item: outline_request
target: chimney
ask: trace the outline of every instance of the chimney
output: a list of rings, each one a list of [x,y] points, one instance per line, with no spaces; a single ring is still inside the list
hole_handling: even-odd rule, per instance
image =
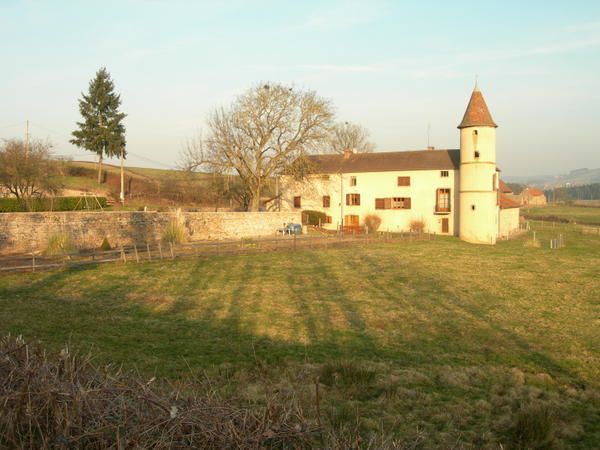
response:
[[[343,155],[344,159],[348,159],[354,152],[352,149],[345,149]]]
[[[434,146],[428,146],[427,149],[428,151],[432,151],[436,149],[435,148]]]

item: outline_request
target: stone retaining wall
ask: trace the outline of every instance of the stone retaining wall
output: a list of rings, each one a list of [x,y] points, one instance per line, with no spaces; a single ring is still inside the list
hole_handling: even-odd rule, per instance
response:
[[[172,221],[181,222],[189,241],[229,239],[275,235],[277,230],[287,223],[300,223],[300,212],[290,212],[108,212],[53,212],[31,213],[0,213],[0,254],[21,253],[44,250],[50,238],[54,235],[67,233],[78,248],[97,248],[106,236],[112,246],[153,243],[161,240],[165,227]]]

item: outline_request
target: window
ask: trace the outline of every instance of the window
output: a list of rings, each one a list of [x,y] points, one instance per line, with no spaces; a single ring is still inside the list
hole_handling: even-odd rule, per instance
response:
[[[443,170],[440,172],[440,176],[443,177],[448,177],[449,175],[449,171],[445,170]]]
[[[346,205],[351,206],[356,206],[360,205],[360,194],[346,194]]]
[[[473,135],[476,136],[478,135],[478,130],[473,130]]]
[[[397,185],[400,186],[410,186],[410,177],[408,176],[399,176],[397,180]]]
[[[472,203],[471,208],[473,211],[476,209],[476,206],[473,204]]]
[[[325,218],[325,222],[323,223],[330,224],[332,223],[332,216],[326,215]]]
[[[474,154],[474,156],[477,160],[480,156],[480,152],[479,151],[475,151]]]
[[[330,206],[330,196],[326,195],[328,196],[323,196],[322,200],[324,209],[325,208],[329,208]]]
[[[350,186],[357,186],[357,180],[356,176],[351,176],[350,179]]]
[[[442,188],[437,189],[436,202],[436,212],[450,212],[450,189]]]
[[[411,209],[411,199],[409,198],[398,197],[396,198],[392,198],[391,201],[391,208],[394,209]]]
[[[395,198],[379,198],[375,199],[375,209],[411,209],[411,198],[401,197],[397,197]]]
[[[294,199],[294,208],[301,208],[301,196],[295,196]]]

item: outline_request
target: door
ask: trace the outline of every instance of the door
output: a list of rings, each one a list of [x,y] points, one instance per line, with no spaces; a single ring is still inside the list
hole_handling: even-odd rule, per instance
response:
[[[357,215],[346,215],[344,219],[344,226],[354,227],[358,227],[359,225],[359,216]]]
[[[449,219],[447,218],[442,218],[442,233],[449,233]]]

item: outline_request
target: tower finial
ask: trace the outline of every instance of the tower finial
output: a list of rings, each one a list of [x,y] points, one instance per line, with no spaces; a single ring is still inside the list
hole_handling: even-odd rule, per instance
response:
[[[474,89],[472,90],[476,91],[479,91],[478,84],[478,76],[476,73],[475,78],[475,82]]]

